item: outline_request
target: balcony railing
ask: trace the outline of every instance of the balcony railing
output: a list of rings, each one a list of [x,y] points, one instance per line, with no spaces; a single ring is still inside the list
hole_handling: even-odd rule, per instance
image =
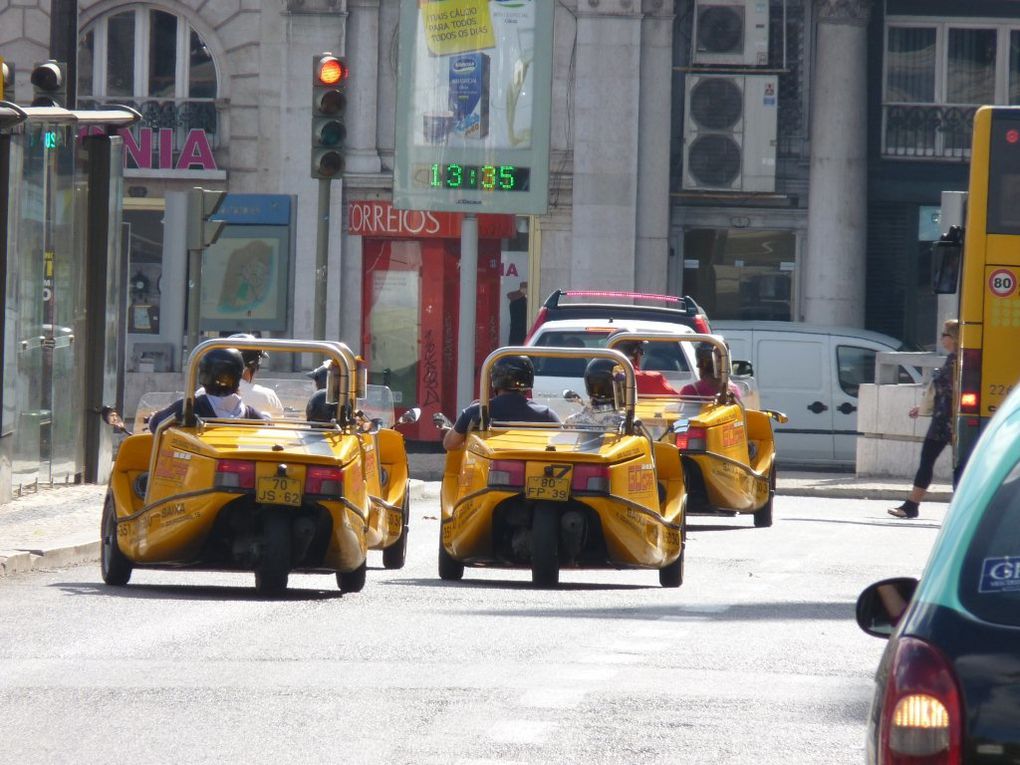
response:
[[[889,158],[906,158],[944,160],[965,162],[970,158],[973,121],[977,106],[960,106],[901,104],[884,104],[883,109],[883,135],[882,156]]]
[[[84,109],[101,108],[108,104],[122,104],[137,109],[141,114],[143,119],[131,129],[136,133],[139,128],[150,128],[154,130],[165,128],[173,129],[177,135],[186,135],[191,129],[200,129],[205,131],[212,146],[216,148],[218,144],[218,117],[215,99],[132,99],[121,97],[82,97],[78,99],[79,108]]]

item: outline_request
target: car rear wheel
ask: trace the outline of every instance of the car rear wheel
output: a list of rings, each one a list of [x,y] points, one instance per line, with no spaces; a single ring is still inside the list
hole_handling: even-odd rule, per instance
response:
[[[367,558],[360,566],[351,572],[343,573],[338,572],[336,575],[338,584],[341,594],[354,593],[360,592],[364,587],[366,581],[367,565]]]
[[[769,493],[768,500],[762,508],[753,514],[754,522],[754,526],[759,528],[772,526],[773,520],[773,506],[775,493],[776,479],[776,469],[774,464],[770,470],[769,481]]]
[[[401,533],[398,539],[391,545],[383,550],[383,564],[385,569],[401,569],[405,565],[408,540],[409,502],[409,485],[405,490],[405,495],[403,507],[403,523]]]
[[[557,508],[551,507],[546,503],[540,503],[535,506],[532,523],[531,543],[532,583],[539,587],[555,587],[559,580],[559,546],[560,516]]]
[[[127,584],[130,579],[133,567],[128,559],[119,548],[116,509],[112,494],[108,492],[104,505],[101,524],[101,573],[105,584],[113,586],[122,586]]]
[[[287,515],[277,512],[268,512],[263,520],[263,535],[261,555],[255,568],[255,591],[262,595],[270,595],[282,592],[287,588],[291,559],[291,536],[290,519]]]
[[[464,570],[464,564],[454,559],[446,550],[442,542],[442,532],[440,532],[440,536],[438,556],[438,568],[440,579],[447,581],[458,581],[463,578]]]
[[[679,556],[676,561],[659,570],[659,577],[660,585],[665,588],[677,588],[682,585],[684,575],[686,528],[686,518],[684,518],[680,532],[681,551]]]

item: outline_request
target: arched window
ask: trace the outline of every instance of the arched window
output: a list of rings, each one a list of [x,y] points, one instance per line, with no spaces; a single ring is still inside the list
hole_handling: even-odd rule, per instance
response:
[[[167,11],[148,6],[134,6],[100,17],[84,30],[79,39],[78,66],[78,97],[81,108],[111,103],[131,105],[142,113],[144,126],[157,130],[169,128],[175,131],[179,144],[193,128],[204,130],[214,145],[217,131],[216,99],[218,87],[215,63],[204,41],[185,19]]]

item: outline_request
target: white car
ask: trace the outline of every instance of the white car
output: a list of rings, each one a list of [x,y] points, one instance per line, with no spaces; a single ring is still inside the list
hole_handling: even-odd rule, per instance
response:
[[[670,335],[694,333],[692,329],[672,323],[630,319],[624,320],[602,319],[563,319],[547,321],[537,328],[527,342],[528,346],[561,347],[606,347],[609,336],[622,331]],[[550,407],[562,418],[578,410],[579,406],[563,399],[563,391],[569,389],[586,397],[583,375],[587,363],[584,359],[536,358],[533,399]],[[666,339],[661,342],[648,342],[641,366],[644,370],[661,372],[668,382],[677,389],[697,379],[694,343],[680,343]]]

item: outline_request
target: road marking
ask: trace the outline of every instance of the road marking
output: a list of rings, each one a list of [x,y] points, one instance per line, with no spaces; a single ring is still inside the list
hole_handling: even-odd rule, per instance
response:
[[[548,709],[559,709],[572,708],[578,706],[585,695],[584,691],[575,689],[553,688],[537,688],[524,693],[518,702],[521,706]]]
[[[536,744],[543,744],[553,726],[550,722],[531,720],[518,720],[503,720],[488,730],[488,734],[491,739],[503,743]]]

